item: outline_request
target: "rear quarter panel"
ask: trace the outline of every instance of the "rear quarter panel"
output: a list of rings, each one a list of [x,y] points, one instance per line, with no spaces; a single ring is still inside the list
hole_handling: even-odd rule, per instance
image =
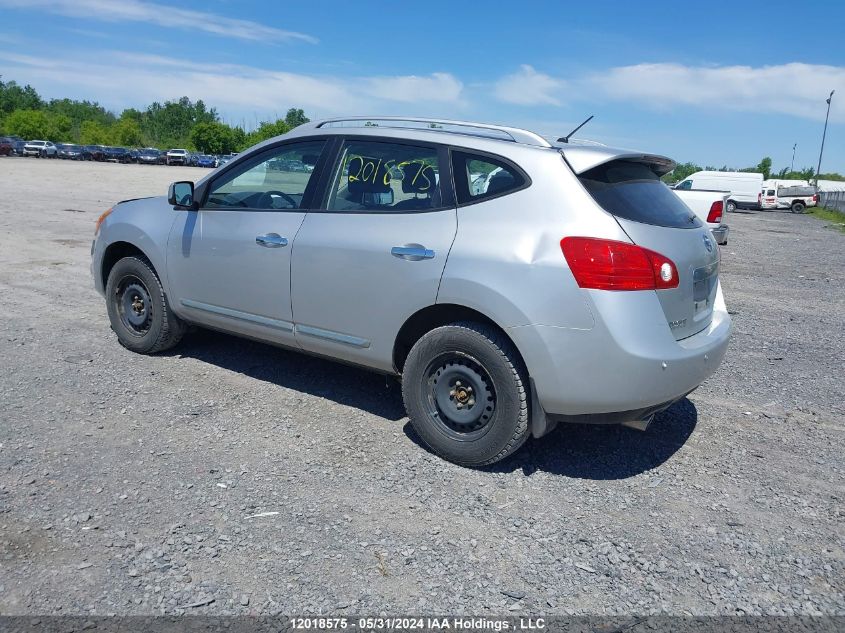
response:
[[[504,328],[535,324],[578,329],[591,329],[594,321],[584,293],[580,292],[560,248],[560,239],[570,235],[588,235],[627,241],[627,237],[613,218],[598,208],[557,152],[516,148],[506,156],[525,170],[533,182],[528,188],[498,198],[458,207],[458,231],[447,261],[437,299],[438,303],[452,303],[476,309]]]

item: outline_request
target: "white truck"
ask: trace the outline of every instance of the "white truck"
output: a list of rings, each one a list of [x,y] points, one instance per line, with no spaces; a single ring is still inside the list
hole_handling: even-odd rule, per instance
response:
[[[781,180],[771,179],[763,182],[763,188],[759,196],[759,209],[789,209],[794,213],[803,213],[807,207],[812,207],[818,205],[818,190],[807,181],[797,180]]]
[[[724,221],[725,211],[731,192],[725,191],[697,190],[675,189],[675,192],[690,209],[710,230],[718,245],[726,245],[729,229],[728,225]]]
[[[726,191],[730,193],[724,210],[731,213],[738,208],[753,209],[758,208],[758,195],[762,189],[763,173],[745,172],[700,171],[690,175],[675,186],[675,190],[695,190]]]
[[[189,152],[185,149],[171,149],[166,154],[166,165],[189,165]]]

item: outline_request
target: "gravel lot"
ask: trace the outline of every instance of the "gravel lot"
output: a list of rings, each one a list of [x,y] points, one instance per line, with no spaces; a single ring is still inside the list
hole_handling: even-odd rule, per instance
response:
[[[705,385],[658,418],[646,433],[615,427],[566,426],[541,441],[531,441],[515,457],[493,468],[474,472],[444,462],[419,447],[403,413],[399,388],[374,374],[211,332],[194,332],[174,352],[152,358],[134,355],[119,347],[89,276],[89,248],[96,217],[116,200],[165,192],[170,180],[201,177],[202,169],[0,158],[0,443],[0,614],[308,613],[357,614],[445,613],[674,614],[845,614],[845,534],[842,377],[845,351],[845,237],[811,216],[748,212],[731,214],[730,244],[723,248],[723,283],[736,328],[725,364]]]

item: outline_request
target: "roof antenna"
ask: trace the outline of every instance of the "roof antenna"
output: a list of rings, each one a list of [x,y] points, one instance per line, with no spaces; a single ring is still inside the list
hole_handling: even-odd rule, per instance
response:
[[[584,121],[567,135],[558,139],[557,138],[557,142],[568,143],[570,138],[593,118],[595,117],[592,115]]]

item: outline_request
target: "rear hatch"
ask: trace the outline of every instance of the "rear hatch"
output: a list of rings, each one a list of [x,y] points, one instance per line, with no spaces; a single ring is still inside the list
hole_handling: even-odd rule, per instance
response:
[[[590,160],[579,173],[572,160],[570,163],[582,184],[601,207],[613,215],[621,227],[634,243],[671,259],[678,271],[678,287],[645,291],[655,292],[660,302],[668,324],[676,340],[688,337],[706,328],[711,321],[718,280],[719,254],[717,246],[708,229],[673,192],[660,181],[660,176],[669,171],[674,163],[662,157],[637,154],[617,154],[598,164]]]

